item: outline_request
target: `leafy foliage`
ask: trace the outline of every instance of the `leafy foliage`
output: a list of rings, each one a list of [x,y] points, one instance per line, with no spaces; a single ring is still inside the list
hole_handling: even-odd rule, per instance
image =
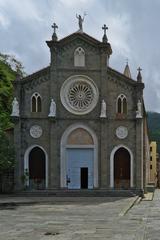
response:
[[[0,129],[4,129],[12,126],[10,117],[11,107],[11,103],[13,96],[13,85],[12,83],[13,81],[16,77],[16,72],[15,72],[7,65],[4,62],[0,61]]]
[[[4,174],[3,173],[13,169],[15,164],[15,156],[13,144],[10,143],[8,138],[6,136],[3,131],[0,131],[0,175]]]
[[[16,59],[15,56],[10,55],[6,54],[4,54],[0,53],[0,61],[1,61],[7,66],[15,72],[21,77],[25,76],[27,74],[24,72],[24,68],[21,62]]]
[[[160,153],[160,113],[153,112],[149,112],[147,113],[148,119],[149,135],[150,142],[151,141],[156,141],[157,143],[158,149],[158,153]]]
[[[5,133],[5,129],[12,127],[13,127],[10,116],[11,112],[11,103],[13,99],[13,82],[15,79],[17,75],[23,76],[24,73],[22,64],[18,61],[12,56],[6,55],[0,53],[0,177],[8,171],[12,171],[14,167],[15,163],[15,158],[13,144],[11,144],[9,140],[6,136]]]
[[[25,75],[24,69],[22,65],[23,64],[14,58],[16,57],[5,54],[0,53],[0,129],[5,129],[13,126],[11,122],[10,116],[11,110],[11,103],[13,99],[13,82],[18,74],[21,77]]]

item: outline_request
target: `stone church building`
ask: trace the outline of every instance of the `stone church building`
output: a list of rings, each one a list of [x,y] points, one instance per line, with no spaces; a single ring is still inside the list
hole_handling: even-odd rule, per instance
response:
[[[83,32],[82,25],[78,31],[62,39],[58,40],[56,31],[57,25],[53,25],[54,32],[51,40],[46,42],[49,48],[51,57],[49,66],[22,79],[17,79],[14,84],[15,96],[13,103],[12,116],[15,123],[14,132],[14,142],[16,150],[16,156],[17,166],[15,171],[16,189],[22,189],[22,185],[25,184],[29,190],[38,189],[82,189],[131,190],[141,194],[144,190],[147,183],[147,163],[149,156],[148,151],[148,140],[145,109],[143,99],[143,95],[144,83],[142,82],[141,69],[138,69],[137,80],[132,80],[128,64],[126,66],[123,74],[111,68],[109,64],[109,60],[112,53],[112,49],[106,35],[106,24],[103,28],[104,32],[102,42]]]

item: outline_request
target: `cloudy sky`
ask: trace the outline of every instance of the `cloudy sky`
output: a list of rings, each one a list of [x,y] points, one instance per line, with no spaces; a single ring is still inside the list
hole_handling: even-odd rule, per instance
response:
[[[48,48],[45,41],[50,39],[52,34],[52,30],[51,26],[54,21],[58,26],[58,37],[59,39],[78,30],[78,25],[76,17],[76,13],[83,15],[85,11],[87,14],[84,24],[84,31],[97,39],[101,40],[103,33],[101,28],[104,23],[109,27],[107,35],[112,47],[113,53],[110,60],[110,66],[123,73],[127,57],[128,58],[132,76],[135,80],[137,73],[137,69],[139,66],[143,69],[142,74],[145,85],[145,89],[144,93],[146,109],[160,112],[160,0],[71,0],[0,0],[0,52],[15,55],[17,59],[21,61],[25,67],[25,71],[29,74],[49,65],[50,57]]]

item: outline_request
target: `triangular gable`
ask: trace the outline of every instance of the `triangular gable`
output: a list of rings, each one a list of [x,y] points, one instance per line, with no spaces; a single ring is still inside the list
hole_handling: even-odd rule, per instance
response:
[[[49,40],[51,41],[46,41],[47,44],[50,48],[52,45],[53,44],[58,46],[58,45],[62,46],[74,40],[79,38],[80,39],[85,41],[86,42],[95,46],[99,46],[104,47],[110,49],[110,55],[112,52],[111,47],[109,43],[104,43],[96,39],[89,35],[84,32],[80,32],[79,31],[75,32],[57,41]]]
[[[18,82],[22,83],[32,81],[34,79],[45,76],[50,74],[50,66],[47,67],[42,69],[27,76],[22,78],[23,79],[17,80],[19,81],[15,80],[15,83]]]
[[[76,32],[75,32],[59,40],[59,43],[63,44],[64,43],[69,42],[67,41],[71,41],[77,38],[80,38],[88,42],[93,42],[91,43],[98,45],[96,44],[101,44],[103,43],[98,40],[92,37],[84,32],[80,32],[78,31]]]
[[[107,69],[109,74],[114,77],[117,77],[115,76],[119,77],[120,81],[122,78],[124,82],[125,80],[125,84],[126,83],[133,85],[137,85],[138,84],[139,85],[136,80],[129,78],[122,73],[119,72],[115,70],[110,67],[108,67],[108,69]],[[143,88],[144,88],[144,83],[141,83]]]

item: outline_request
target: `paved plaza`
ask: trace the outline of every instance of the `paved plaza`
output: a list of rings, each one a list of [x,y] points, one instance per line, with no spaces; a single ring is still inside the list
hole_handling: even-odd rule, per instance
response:
[[[67,198],[63,199],[55,198],[50,198],[48,203],[42,201],[38,204],[28,204],[17,206],[15,205],[1,206],[0,215],[0,240],[42,240],[40,239],[49,240],[72,240],[70,239],[79,240],[111,239],[136,240],[140,240],[144,239],[151,240],[160,240],[160,190],[156,190],[153,201],[142,201],[139,203],[135,203],[133,207],[126,212],[126,210],[136,198],[107,198],[103,197],[99,198]],[[3,202],[7,201],[5,198]]]

